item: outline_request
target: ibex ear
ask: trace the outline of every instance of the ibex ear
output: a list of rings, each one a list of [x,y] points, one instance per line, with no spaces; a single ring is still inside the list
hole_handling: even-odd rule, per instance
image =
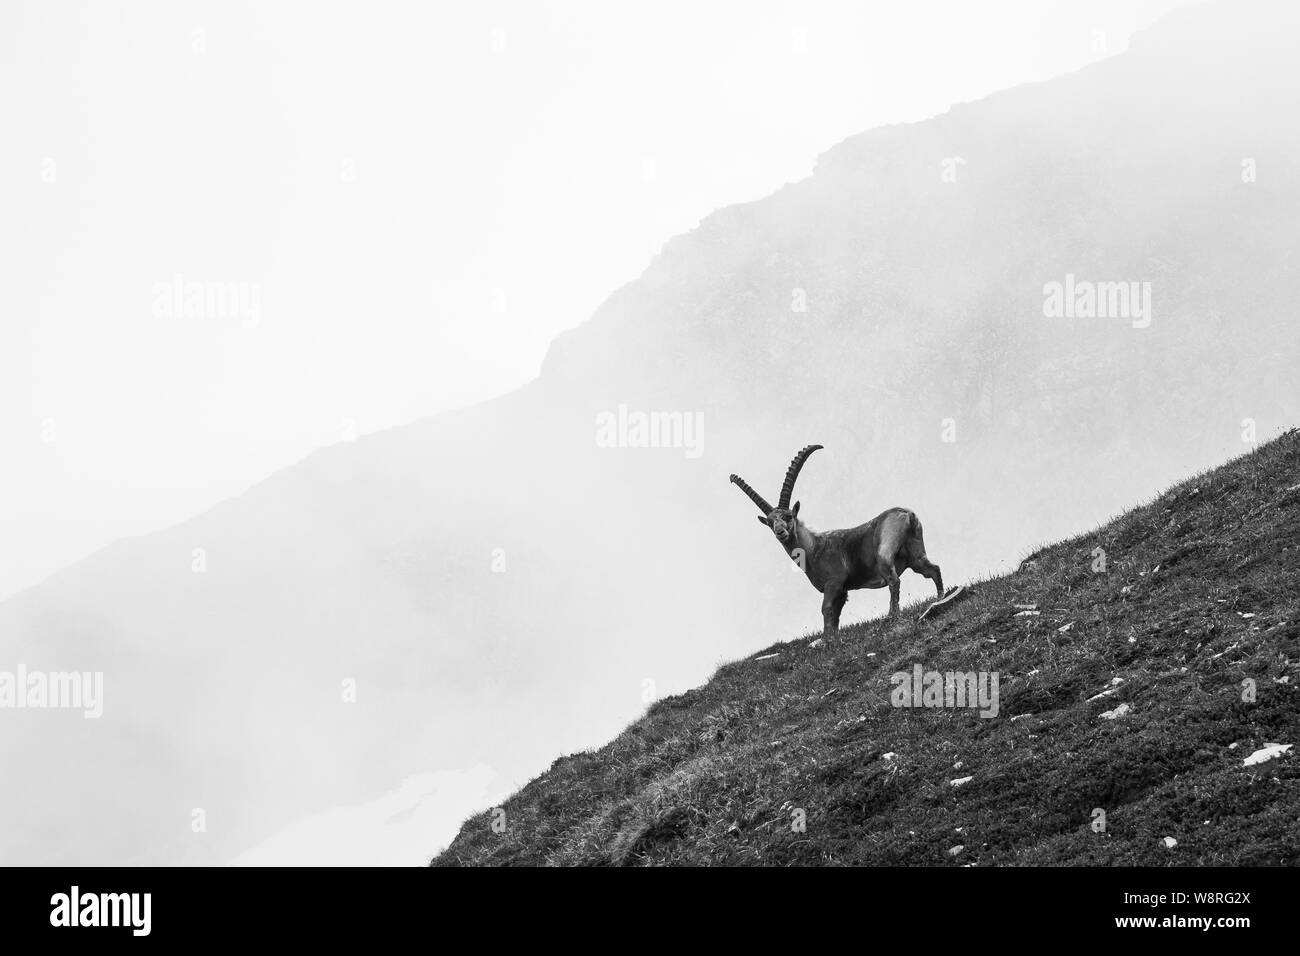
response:
[[[800,502],[796,501],[791,512],[797,517],[800,507]]]
[[[757,520],[762,524],[770,527],[770,518],[766,516],[760,515],[756,516]]]

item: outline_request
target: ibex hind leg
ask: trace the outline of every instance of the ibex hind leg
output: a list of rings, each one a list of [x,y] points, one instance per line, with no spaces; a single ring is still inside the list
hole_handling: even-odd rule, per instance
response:
[[[935,584],[937,597],[943,598],[944,589],[941,571],[939,566],[930,561],[923,555],[919,561],[914,561],[910,566],[911,570],[929,579]]]
[[[890,597],[889,616],[892,620],[899,616],[900,589],[900,582],[898,574],[893,567],[887,567],[887,578]]]
[[[921,525],[919,520],[914,517],[912,532],[906,549],[907,559],[907,566],[913,571],[929,579],[935,584],[937,597],[943,598],[944,590],[941,571],[939,566],[930,561],[926,554]]]

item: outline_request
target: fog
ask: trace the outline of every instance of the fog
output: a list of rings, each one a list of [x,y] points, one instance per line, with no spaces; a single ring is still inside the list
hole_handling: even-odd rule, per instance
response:
[[[33,145],[26,174],[2,177],[23,229],[8,227],[2,287],[16,307],[1,360],[14,393],[4,516],[0,668],[104,673],[103,716],[36,708],[1,711],[0,758],[15,782],[3,792],[0,858],[42,863],[417,862],[436,851],[458,822],[570,751],[600,744],[654,700],[700,683],[717,664],[820,628],[819,600],[726,477],[736,471],[771,499],[796,448],[820,442],[795,489],[806,521],[821,529],[857,524],[896,504],[916,510],[949,584],[1010,570],[1036,545],[1087,530],[1174,480],[1243,452],[1295,422],[1300,409],[1289,258],[1297,238],[1296,22],[1282,4],[1189,7],[1128,38],[1171,4],[1009,4],[993,17],[953,5],[729,6],[633,15],[590,6],[497,6],[475,15],[414,8],[14,8],[4,98]],[[636,416],[683,423],[679,440],[642,441]],[[885,593],[852,594],[845,622],[883,613]],[[929,582],[906,575],[904,602],[928,595]]]
[[[846,136],[883,123],[918,120],[1008,85],[1062,73],[1111,53],[1173,2],[1004,3],[996,16],[959,4],[665,2],[652,6],[525,3],[6,3],[0,14],[0,107],[18,147],[0,158],[0,289],[8,305],[0,332],[0,430],[6,462],[0,478],[0,599],[121,537],[156,531],[233,496],[320,446],[498,395],[533,378],[554,335],[586,319],[610,291],[637,275],[663,244],[720,206],[758,198],[809,173],[816,155]],[[179,278],[204,290],[232,282],[261,295],[257,324],[218,311],[158,316],[154,287]]]

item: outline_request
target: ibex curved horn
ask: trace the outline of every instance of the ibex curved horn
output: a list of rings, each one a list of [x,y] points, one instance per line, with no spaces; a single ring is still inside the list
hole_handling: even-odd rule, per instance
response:
[[[738,486],[759,508],[765,517],[773,511],[773,507],[764,499],[747,483],[737,475],[731,473],[730,481]]]
[[[824,447],[820,445],[809,445],[800,450],[793,459],[787,471],[780,495],[778,508],[785,509],[789,507],[796,479],[808,457],[814,452]]]

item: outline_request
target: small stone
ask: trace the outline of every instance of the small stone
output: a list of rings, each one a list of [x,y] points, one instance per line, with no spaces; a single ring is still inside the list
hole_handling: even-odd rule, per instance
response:
[[[1281,756],[1289,751],[1294,746],[1290,744],[1266,743],[1263,748],[1257,750],[1248,757],[1244,759],[1243,766],[1250,766],[1260,764]]]
[[[1171,849],[1177,846],[1177,840],[1172,837],[1165,836],[1162,841],[1164,845],[1167,849]]]

